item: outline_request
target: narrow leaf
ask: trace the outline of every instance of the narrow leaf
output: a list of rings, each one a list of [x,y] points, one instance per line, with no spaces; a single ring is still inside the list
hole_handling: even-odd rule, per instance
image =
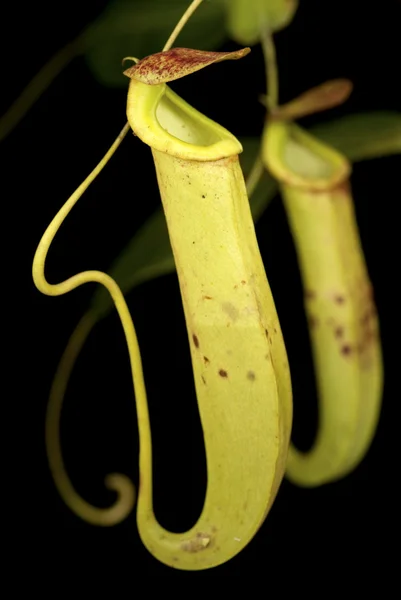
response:
[[[344,103],[348,98],[352,91],[352,82],[346,79],[336,79],[328,81],[305,92],[291,101],[274,109],[271,113],[272,117],[279,120],[295,120],[299,118],[329,109]]]
[[[168,234],[167,227],[163,211],[160,206],[144,224],[130,241],[112,265],[108,272],[117,282],[125,295],[134,287],[146,281],[174,271],[175,265]],[[91,307],[99,318],[105,316],[113,307],[109,294],[102,286],[98,286],[92,298]]]
[[[382,112],[377,111],[356,114],[347,116],[317,125],[310,129],[312,133],[345,155],[352,161],[358,161],[380,157],[388,155],[401,153],[401,114],[396,112]]]
[[[278,191],[278,185],[274,178],[265,170],[249,199],[252,215],[255,222],[258,220]],[[240,157],[241,166],[245,176],[248,176],[256,159],[257,155],[260,150],[260,138],[256,137],[246,137],[240,139],[244,150]]]

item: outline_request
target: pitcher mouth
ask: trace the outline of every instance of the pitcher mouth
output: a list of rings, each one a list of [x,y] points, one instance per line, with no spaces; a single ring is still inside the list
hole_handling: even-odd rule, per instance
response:
[[[133,131],[142,141],[153,149],[187,160],[202,161],[213,161],[237,155],[242,152],[242,145],[228,130],[213,121],[195,109],[169,88],[166,84],[148,85],[131,78],[127,104],[127,117]]]
[[[349,177],[351,170],[348,160],[335,150],[328,146],[293,123],[277,122],[272,121],[267,123],[263,137],[263,155],[267,167],[278,180],[296,187],[308,190],[324,191],[336,187]]]

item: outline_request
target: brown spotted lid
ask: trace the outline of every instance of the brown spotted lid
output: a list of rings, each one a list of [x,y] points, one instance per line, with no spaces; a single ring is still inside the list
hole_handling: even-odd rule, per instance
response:
[[[236,60],[245,56],[250,52],[250,48],[243,48],[239,50],[230,52],[212,52],[186,48],[174,48],[170,50],[153,54],[142,59],[136,64],[124,71],[124,75],[149,85],[156,85],[178,79],[197,71],[212,64],[226,60]]]

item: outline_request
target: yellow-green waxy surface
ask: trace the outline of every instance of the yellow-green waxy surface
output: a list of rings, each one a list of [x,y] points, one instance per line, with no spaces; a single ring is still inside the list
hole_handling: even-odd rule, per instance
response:
[[[344,157],[292,124],[268,123],[264,134],[263,147],[267,166],[280,181],[284,204],[296,247],[305,291],[305,305],[309,325],[319,397],[319,422],[316,440],[311,450],[304,454],[291,445],[288,456],[287,475],[296,484],[307,486],[320,485],[342,477],[348,473],[362,460],[372,440],[380,413],[383,379],[378,320],[370,282],[359,237],[350,186],[348,180],[350,168]]]
[[[127,110],[129,121],[136,134],[151,146],[162,200],[178,274],[190,346],[196,390],[206,449],[208,480],[205,503],[198,521],[190,531],[180,534],[167,533],[155,520],[152,508],[151,455],[150,436],[140,421],[141,448],[140,459],[141,485],[139,490],[137,520],[141,538],[151,553],[165,564],[182,569],[204,569],[223,563],[243,549],[261,525],[273,501],[284,473],[292,419],[291,387],[286,353],[275,308],[260,256],[238,156],[241,146],[234,136],[193,109],[163,84],[154,87],[131,79]]]

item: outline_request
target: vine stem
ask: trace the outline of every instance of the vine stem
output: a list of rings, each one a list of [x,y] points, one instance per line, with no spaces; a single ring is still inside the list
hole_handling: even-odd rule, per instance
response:
[[[272,32],[265,24],[262,14],[261,19],[262,25],[260,29],[261,43],[264,57],[268,92],[266,98],[266,108],[271,112],[277,108],[279,99],[279,84],[278,71],[275,47]],[[261,153],[259,152],[246,181],[246,185],[248,197],[252,196],[263,174],[265,168],[262,160]]]
[[[279,89],[278,72],[275,47],[272,33],[268,27],[262,26],[261,29],[261,43],[264,56],[266,72],[267,86],[268,91],[266,100],[267,102],[267,108],[271,111],[278,107],[279,95]]]
[[[188,8],[184,13],[171,34],[166,43],[162,51],[168,51],[172,46],[185,25],[203,1],[204,0],[193,0]]]

